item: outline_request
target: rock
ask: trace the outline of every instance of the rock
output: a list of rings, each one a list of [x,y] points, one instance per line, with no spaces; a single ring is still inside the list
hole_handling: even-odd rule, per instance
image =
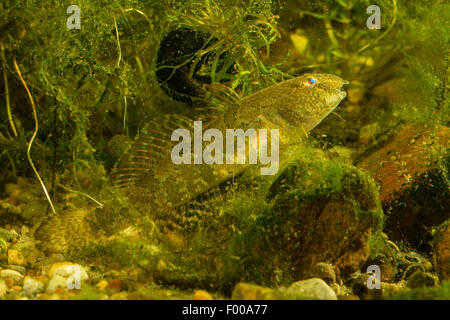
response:
[[[114,279],[110,281],[109,281],[107,285],[106,289],[109,289],[118,292],[122,291],[124,288],[124,283],[119,279]]]
[[[62,262],[54,263],[51,267],[49,271],[49,277],[51,278],[55,276],[60,276],[66,278],[70,276],[75,274],[75,272],[79,272],[79,276],[81,281],[86,280],[88,279],[88,275],[85,269],[85,268],[80,265],[69,262],[65,261],[67,262]]]
[[[323,280],[328,284],[331,284],[336,282],[336,275],[334,269],[335,268],[331,265],[326,263],[319,263],[315,265],[311,268],[310,274],[311,278],[319,278]]]
[[[419,270],[412,274],[409,278],[407,282],[407,286],[412,289],[420,288],[425,287],[437,287],[439,284],[439,280],[436,276],[431,273],[427,272],[423,272]]]
[[[53,293],[60,288],[65,291],[75,289],[80,289],[82,284],[81,282],[88,279],[88,275],[84,267],[80,265],[69,262],[61,262],[55,263],[50,267],[49,274],[50,279],[47,286],[46,291],[48,293]]]
[[[433,241],[433,250],[435,254],[436,258],[436,268],[440,278],[443,279],[450,279],[450,219],[441,225],[437,231]]]
[[[270,212],[255,223],[270,226],[261,237],[269,240],[273,249],[269,249],[261,243],[261,247],[254,247],[253,251],[257,251],[263,261],[273,261],[273,269],[281,270],[286,280],[310,278],[310,269],[318,263],[326,261],[334,265],[343,276],[356,272],[369,256],[369,243],[370,235],[381,228],[383,216],[376,186],[372,179],[363,172],[352,165],[338,162],[313,158],[294,162],[281,173],[272,185],[267,198],[271,208]],[[264,263],[257,269],[267,268],[268,264]]]
[[[67,278],[58,275],[54,275],[50,280],[47,285],[46,292],[49,293],[53,293],[59,288],[60,288],[65,291],[68,291]]]
[[[105,280],[103,279],[99,281],[96,285],[96,286],[98,289],[103,291],[104,290],[105,290],[108,285],[108,282]]]
[[[6,268],[9,269],[16,271],[22,274],[23,275],[25,275],[26,271],[26,268],[22,266],[11,265],[7,265]]]
[[[4,240],[6,242],[11,242],[13,239],[13,233],[5,229],[1,228],[0,229],[0,240]]]
[[[18,251],[14,249],[10,249],[9,251],[8,249],[8,264],[12,265],[23,266],[26,264],[26,260],[23,257]]]
[[[196,290],[194,293],[193,301],[194,300],[213,300],[212,296],[207,292],[203,290]]]
[[[21,285],[23,284],[24,276],[18,272],[13,270],[7,269],[3,269],[5,270],[0,271],[0,278],[12,279],[14,285]]]
[[[24,294],[28,296],[31,296],[35,294],[43,292],[45,288],[45,284],[44,283],[30,277],[25,277],[23,286]]]
[[[337,300],[337,297],[335,293],[326,283],[326,282],[321,279],[316,278],[312,278],[307,280],[299,281],[292,284],[288,289],[290,291],[294,294],[306,299],[323,300]]]
[[[333,300],[337,300],[336,294],[334,292],[322,279],[309,279],[308,280],[300,281],[293,284],[288,288],[281,287],[276,289],[267,288],[253,284],[245,283],[238,283],[233,290],[232,295],[232,300],[309,300],[314,299]]]
[[[18,255],[19,257],[23,257],[25,261],[32,264],[37,261],[36,260],[39,255],[38,251],[35,247],[35,241],[26,235],[23,235],[20,240],[20,241],[12,245],[11,248],[18,251]]]
[[[8,287],[5,281],[0,279],[0,299],[4,297],[6,294],[8,290]]]
[[[354,274],[351,278],[347,280],[347,285],[351,288],[353,293],[361,299],[367,300],[376,299],[385,299],[405,289],[406,287],[406,281],[402,281],[395,283],[391,283],[380,281],[380,289],[374,288],[368,289],[369,274],[365,273],[361,273],[357,272],[359,273]]]
[[[1,239],[0,240],[0,262],[8,260],[7,259],[7,254],[8,248],[6,243],[5,240]]]
[[[246,283],[238,283],[233,290],[232,295],[232,300],[269,300],[273,298],[275,290],[252,284]]]
[[[385,143],[360,160],[357,166],[373,175],[380,188],[380,199],[387,217],[384,230],[391,240],[407,242],[411,246],[425,251],[430,248],[419,248],[419,245],[429,242],[428,230],[434,226],[438,226],[450,217],[450,191],[445,173],[449,170],[450,158],[448,151],[450,144],[450,128],[442,126],[433,131],[420,125],[408,125],[397,132]]]

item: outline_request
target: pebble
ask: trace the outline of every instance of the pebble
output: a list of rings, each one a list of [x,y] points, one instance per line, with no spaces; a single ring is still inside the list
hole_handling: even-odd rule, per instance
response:
[[[63,289],[65,291],[67,288],[67,279],[64,277],[58,275],[54,275],[50,280],[47,285],[46,292],[49,293],[53,293],[59,288]]]
[[[299,281],[292,284],[288,289],[289,292],[309,299],[320,300],[337,300],[337,297],[335,293],[326,283],[326,282],[321,279],[316,278],[312,278],[307,280]]]
[[[8,287],[5,281],[0,279],[0,298],[2,298],[6,295],[8,288]]]
[[[25,275],[26,271],[26,268],[22,266],[12,265],[7,265],[6,268],[9,269],[16,271],[22,274],[23,275]]]
[[[50,269],[49,274],[50,277],[59,276],[66,278],[74,274],[75,274],[75,272],[79,271],[79,276],[81,281],[86,280],[88,279],[88,275],[85,269],[85,268],[80,265],[69,262],[65,261],[67,262],[58,262],[53,264]]]
[[[0,239],[0,261],[2,260],[6,260],[7,256],[7,252],[8,250],[7,245],[5,241],[6,240]]]
[[[9,249],[8,252],[8,264],[12,265],[23,266],[26,264],[26,260],[24,258],[17,250],[13,249]]]
[[[12,279],[15,286],[16,285],[21,285],[23,284],[24,276],[15,270],[6,269],[1,271],[0,272],[0,276],[1,278]]]
[[[25,295],[30,296],[35,294],[40,293],[44,291],[45,287],[44,283],[30,277],[25,277],[24,281],[23,290]]]
[[[108,285],[108,282],[107,281],[103,279],[104,280],[100,280],[96,285],[96,286],[98,289],[103,291],[104,290],[105,290]]]
[[[47,286],[46,291],[48,293],[53,293],[61,290],[66,292],[69,288],[69,284],[77,285],[78,282],[81,287],[81,281],[88,280],[88,275],[85,269],[80,265],[69,262],[59,262],[55,263],[50,267],[49,274],[50,279]],[[75,287],[74,289],[80,289]]]
[[[194,300],[213,300],[212,296],[207,292],[203,290],[196,290],[194,293],[193,301]]]

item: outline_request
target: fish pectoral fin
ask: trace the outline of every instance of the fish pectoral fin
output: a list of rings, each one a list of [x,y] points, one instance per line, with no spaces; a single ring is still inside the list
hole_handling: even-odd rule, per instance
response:
[[[231,108],[240,106],[241,101],[241,97],[231,88],[222,84],[218,83],[211,84],[207,84],[203,85],[202,90],[202,98],[209,107],[204,107],[196,108],[208,118],[212,118],[218,115],[224,113]]]
[[[165,161],[170,161],[170,155],[174,143],[171,139],[172,133],[177,129],[185,129],[192,133],[193,129],[193,121],[185,116],[173,114],[167,115],[159,115],[141,129],[128,153],[123,156],[117,163],[111,174],[112,179],[114,184],[121,187],[134,185],[145,176],[152,172],[154,168]]]

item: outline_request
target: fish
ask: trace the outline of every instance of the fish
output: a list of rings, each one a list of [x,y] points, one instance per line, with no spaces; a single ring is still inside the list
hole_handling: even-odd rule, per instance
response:
[[[242,99],[233,92],[229,93],[219,88],[216,97],[225,94],[229,99],[220,97],[213,107],[206,108],[203,130],[214,128],[226,135],[226,129],[241,129],[245,131],[251,128],[256,129],[279,130],[281,163],[287,147],[299,142],[301,136],[313,129],[336,108],[346,96],[343,86],[350,82],[331,74],[305,74],[298,77],[275,84]],[[114,184],[124,188],[141,187],[142,192],[150,193],[149,197],[157,197],[152,202],[164,208],[174,208],[187,202],[251,167],[248,160],[243,164],[187,164],[175,165],[171,159],[171,152],[176,144],[171,138],[171,133],[180,128],[186,129],[194,136],[194,120],[176,115],[161,119],[143,129],[138,136],[130,154],[119,162],[112,175]],[[249,140],[244,147],[248,158]]]
[[[242,164],[212,163],[190,164],[176,164],[172,161],[171,152],[178,142],[172,140],[172,133],[179,128],[187,130],[193,137],[195,128],[194,120],[202,120],[204,130],[214,128],[225,134],[226,129],[241,129],[245,131],[251,128],[261,130],[279,130],[279,162],[283,165],[287,158],[285,155],[290,147],[299,143],[303,136],[314,128],[334,110],[347,95],[343,87],[349,82],[335,75],[323,73],[307,73],[295,78],[275,84],[242,98],[231,89],[222,85],[210,85],[206,87],[205,98],[209,103],[208,107],[200,108],[196,118],[179,115],[162,115],[142,128],[136,138],[132,147],[117,163],[111,174],[111,180],[117,191],[128,197],[130,203],[141,203],[146,212],[141,213],[159,221],[172,220],[179,224],[183,220],[176,219],[192,204],[212,197],[218,189],[247,171],[259,168],[261,164],[251,164],[247,161]],[[79,244],[85,245],[89,242],[85,238],[89,237],[92,242],[99,241],[98,228],[92,227],[102,218],[86,211],[78,211],[76,217],[67,218],[67,214],[60,217],[55,216],[47,222],[42,224],[37,233],[43,236],[41,243],[45,252],[67,252],[69,247],[75,247]],[[78,225],[77,232],[72,232],[68,223],[50,220],[65,218]],[[243,147],[248,160],[248,140]],[[119,225],[126,227],[122,220]],[[59,226],[58,231],[51,226]],[[99,214],[105,210],[96,210]],[[209,143],[203,141],[204,147]]]

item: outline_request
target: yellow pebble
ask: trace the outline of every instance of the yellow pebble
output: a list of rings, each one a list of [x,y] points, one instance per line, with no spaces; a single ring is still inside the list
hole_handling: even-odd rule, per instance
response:
[[[106,290],[104,289],[108,286],[108,282],[106,280],[102,280],[98,282],[96,286],[99,290]]]
[[[203,290],[197,290],[194,292],[194,296],[193,300],[213,300],[212,296],[207,292]]]
[[[25,259],[23,257],[17,250],[13,249],[9,249],[8,252],[8,264],[13,265],[20,266],[24,266],[26,263]]]

